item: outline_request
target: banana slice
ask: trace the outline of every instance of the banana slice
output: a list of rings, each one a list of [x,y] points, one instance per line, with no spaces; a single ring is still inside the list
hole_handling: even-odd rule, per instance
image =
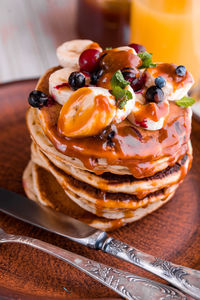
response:
[[[131,87],[129,86],[126,88],[133,94],[133,98],[127,102],[123,109],[119,109],[116,105],[115,97],[106,89],[99,87],[85,87],[81,88],[74,92],[65,104],[61,110],[58,122],[58,129],[61,134],[68,137],[82,137],[96,135],[98,134],[112,122],[118,123],[123,121],[130,113],[133,109],[135,102],[135,95]]]
[[[99,134],[103,129],[111,123],[114,118],[116,114],[116,110],[115,99],[108,90],[102,88],[96,87],[83,87],[74,92],[65,104],[61,110],[60,115],[58,121],[58,131],[63,135],[69,137],[83,137],[95,135]]]
[[[165,101],[159,104],[153,103],[153,102],[145,104],[145,100],[141,98],[142,99],[138,99],[135,101],[135,105],[131,112],[128,116],[128,120],[135,125],[143,128],[147,130],[153,130],[151,131],[160,130],[164,126],[167,120],[167,118],[169,114],[169,102]]]
[[[136,50],[131,47],[127,46],[123,46],[121,47],[115,48],[116,51],[130,51],[135,55],[137,55],[137,52],[135,51]]]
[[[194,80],[191,74],[187,71],[186,70],[186,75],[182,81],[176,83],[174,78],[172,77],[171,73],[173,70],[175,74],[175,70],[176,66],[172,64],[168,64],[158,63],[156,67],[152,68],[148,68],[146,72],[147,77],[146,83],[146,87],[151,87],[149,86],[155,85],[155,78],[159,76],[163,76],[166,80],[166,84],[162,89],[164,93],[166,99],[169,100],[173,101],[178,100],[185,96],[188,92],[194,83]],[[159,67],[161,65],[167,65],[168,67],[165,72],[160,70]]]
[[[90,48],[97,49],[102,52],[102,48],[96,43],[90,40],[86,40],[76,39],[78,40],[67,41],[57,48],[57,56],[59,63],[62,67],[66,67],[76,69],[78,70],[79,68],[79,62],[78,64],[80,54],[85,50]]]
[[[62,105],[66,104],[65,103],[73,93],[74,92],[68,85],[68,79],[71,73],[74,72],[74,69],[70,68],[63,68],[59,70],[58,70],[51,74],[51,75],[49,78],[49,91],[50,95],[54,98],[55,101]]]

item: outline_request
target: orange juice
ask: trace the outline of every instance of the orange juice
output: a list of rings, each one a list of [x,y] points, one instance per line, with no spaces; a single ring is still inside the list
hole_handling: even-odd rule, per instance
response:
[[[133,0],[132,4],[131,21],[131,42],[142,44],[145,46],[148,52],[152,52],[154,61],[167,62],[185,65],[195,78],[195,80],[200,80],[200,0]]]

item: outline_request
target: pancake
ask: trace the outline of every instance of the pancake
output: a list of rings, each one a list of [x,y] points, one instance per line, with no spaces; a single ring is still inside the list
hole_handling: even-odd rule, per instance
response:
[[[118,175],[111,173],[105,173],[101,175],[97,175],[94,173],[78,168],[76,168],[71,165],[67,164],[55,159],[54,157],[46,153],[45,152],[45,156],[57,167],[69,175],[90,185],[96,188],[115,193],[122,193],[135,194],[139,198],[143,197],[148,194],[160,189],[168,185],[175,183],[187,172],[188,168],[188,164],[192,159],[192,151],[191,142],[188,145],[188,151],[184,158],[179,161],[171,167],[166,168],[166,169],[161,171],[150,177],[139,179],[136,178],[131,175]],[[32,160],[37,164],[37,152],[38,150],[36,144],[32,144]],[[187,155],[190,159],[186,161]]]
[[[28,185],[34,187],[32,195],[33,196],[32,200],[37,201],[54,209],[75,218],[96,228],[106,231],[111,231],[141,218],[157,209],[170,199],[165,199],[165,201],[159,201],[155,203],[150,204],[144,208],[138,209],[134,212],[134,216],[127,218],[117,219],[107,219],[102,217],[98,217],[94,214],[90,213],[83,209],[71,200],[70,199],[55,179],[49,172],[33,163],[30,161],[27,167],[24,172],[23,179],[25,183],[24,185],[25,191],[28,195],[29,191],[27,189]],[[32,176],[32,170],[34,170],[34,176]]]
[[[87,210],[96,214],[100,216],[102,215],[107,218],[112,218],[114,213],[116,218],[120,218],[130,212],[130,210],[135,210],[138,208],[143,207],[151,203],[155,202],[159,200],[163,200],[167,197],[174,192],[180,182],[184,178],[181,178],[170,186],[166,184],[165,188],[149,194],[141,200],[135,195],[124,193],[112,193],[106,192],[100,189],[97,189],[83,182],[78,180],[71,176],[65,173],[52,164],[45,155],[34,146],[32,146],[32,154],[33,161],[50,172],[53,175],[63,188],[71,199],[81,206],[84,204],[84,209],[87,203]],[[183,162],[184,169],[189,167],[190,158],[188,156]],[[170,176],[170,171],[167,175]],[[185,171],[187,172],[187,168]]]

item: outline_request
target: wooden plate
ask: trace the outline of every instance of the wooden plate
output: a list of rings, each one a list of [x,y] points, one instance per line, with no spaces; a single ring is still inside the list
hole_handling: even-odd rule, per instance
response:
[[[193,125],[192,140],[194,151],[194,159],[192,169],[172,200],[157,211],[141,220],[114,232],[113,236],[146,252],[185,266],[200,269],[200,124],[194,121]],[[116,294],[74,268],[59,260],[25,245],[11,244],[1,244],[0,249],[0,298],[7,299],[44,299],[117,298]],[[27,107],[27,95],[35,88],[36,80],[29,80],[0,85],[0,186],[24,194],[21,181],[22,172],[29,159],[30,153],[30,139],[25,124],[25,114]],[[38,229],[0,213],[0,226],[8,232],[26,235],[46,241],[92,259],[156,280],[162,281],[155,276],[136,267],[98,251],[92,250],[45,231]]]

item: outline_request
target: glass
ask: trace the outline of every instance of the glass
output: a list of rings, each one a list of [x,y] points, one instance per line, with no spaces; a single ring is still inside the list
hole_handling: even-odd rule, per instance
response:
[[[128,44],[130,37],[130,27],[129,23],[130,19],[130,6],[131,0],[78,0],[78,32],[81,38],[85,38],[95,40],[93,41],[99,42],[101,46],[106,47],[114,47]]]
[[[147,51],[152,52],[154,61],[166,62],[185,65],[192,74],[196,80],[200,80],[200,0],[133,0],[131,12],[131,41],[145,45]]]

